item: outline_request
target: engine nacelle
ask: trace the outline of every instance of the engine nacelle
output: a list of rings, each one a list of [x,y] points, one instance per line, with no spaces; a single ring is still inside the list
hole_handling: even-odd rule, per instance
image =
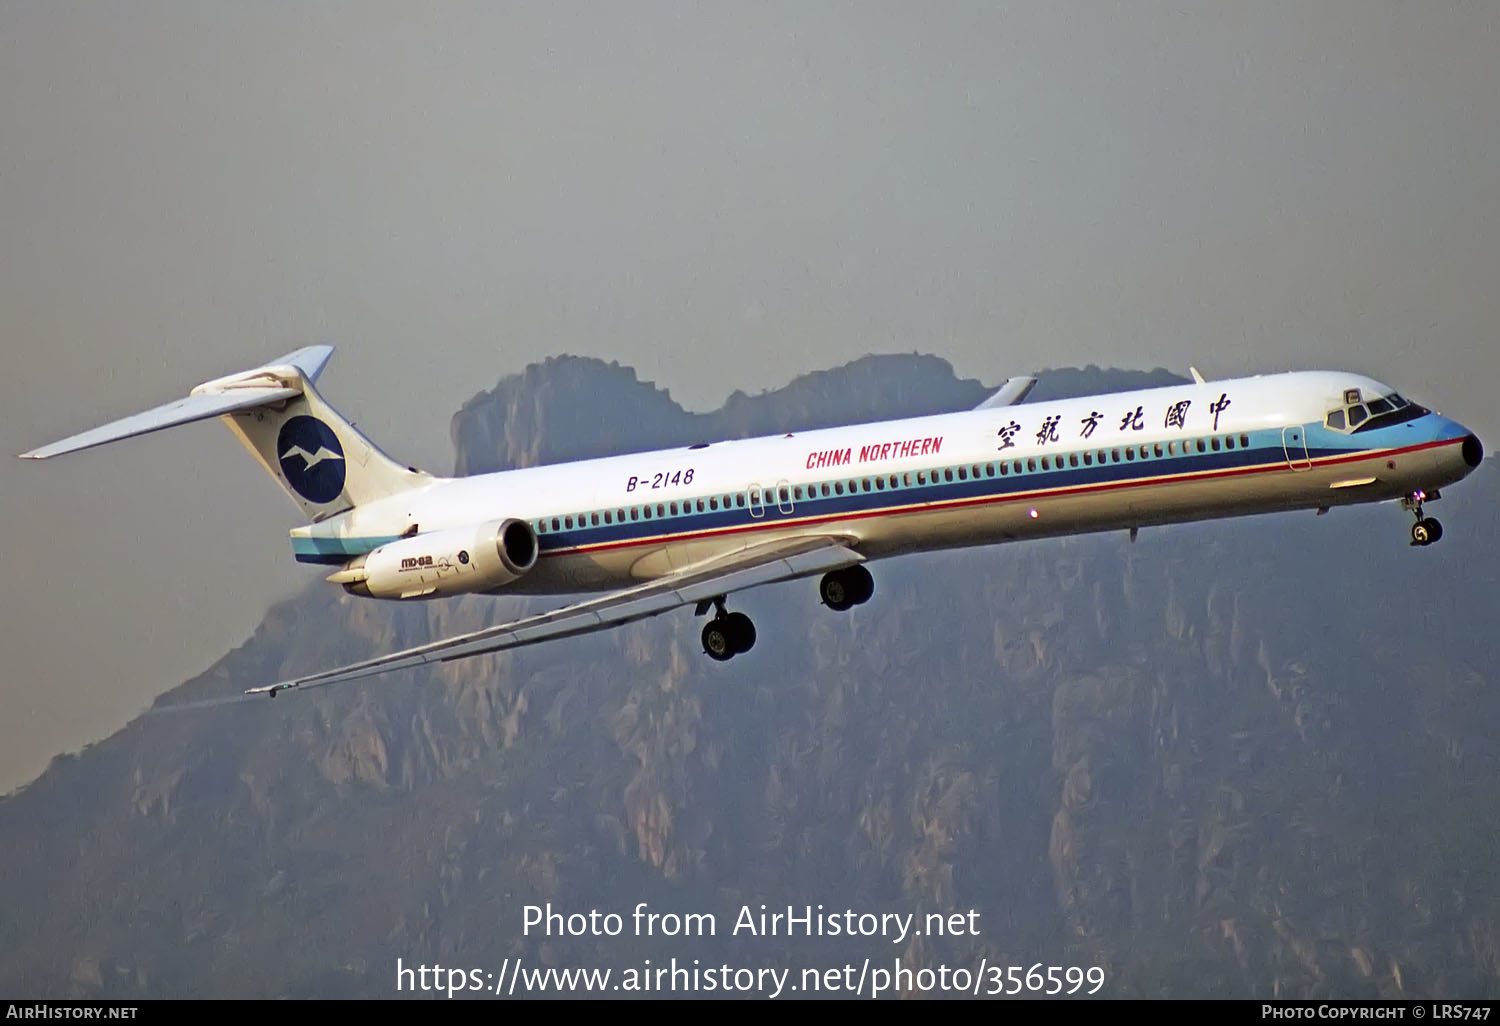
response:
[[[532,527],[524,520],[510,519],[485,523],[476,528],[458,528],[425,533],[387,543],[355,559],[327,579],[342,584],[351,594],[388,599],[432,598],[496,590],[519,579],[535,565],[538,555],[538,540]]]

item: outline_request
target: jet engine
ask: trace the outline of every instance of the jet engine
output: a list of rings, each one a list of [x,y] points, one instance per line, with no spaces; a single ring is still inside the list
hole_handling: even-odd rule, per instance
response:
[[[425,533],[387,543],[355,559],[327,579],[342,584],[351,594],[388,599],[430,598],[497,590],[519,579],[535,565],[539,553],[536,533],[528,523],[517,518],[485,523],[475,528],[456,528]]]

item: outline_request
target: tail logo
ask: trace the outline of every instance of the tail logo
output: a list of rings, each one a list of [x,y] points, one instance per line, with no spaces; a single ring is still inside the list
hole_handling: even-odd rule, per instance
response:
[[[312,416],[300,415],[288,419],[278,433],[277,451],[280,467],[287,482],[297,494],[315,504],[323,504],[335,500],[343,491],[346,477],[346,467],[342,446],[333,430],[325,423]]]

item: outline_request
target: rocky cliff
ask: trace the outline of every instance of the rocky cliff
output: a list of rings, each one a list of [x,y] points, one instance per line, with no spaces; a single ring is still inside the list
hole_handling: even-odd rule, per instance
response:
[[[1488,464],[1436,506],[1448,535],[1435,549],[1409,549],[1404,515],[1390,506],[1252,519],[1026,544],[875,563],[876,598],[846,615],[823,610],[809,581],[744,594],[762,639],[752,654],[722,665],[703,658],[689,610],[608,633],[269,702],[151,713],[77,755],[58,758],[38,781],[0,803],[0,994],[39,996],[392,996],[396,960],[490,969],[517,955],[534,965],[622,967],[678,956],[735,966],[829,967],[867,956],[920,965],[1100,965],[1111,996],[1494,996],[1500,992],[1499,703],[1493,693],[1499,481]],[[874,357],[694,416],[625,368],[570,357],[545,361],[475,397],[452,422],[460,472],[969,406],[985,394],[937,359]],[[353,599],[323,585],[272,609],[252,640],[158,703],[173,707],[480,625],[553,600],[476,599],[401,607]],[[978,911],[979,936],[868,940],[729,937],[735,911],[760,903],[908,913]],[[549,902],[563,910],[714,912],[720,929],[712,939],[523,936],[522,906]],[[1171,380],[1093,369],[1045,375],[1038,397]]]

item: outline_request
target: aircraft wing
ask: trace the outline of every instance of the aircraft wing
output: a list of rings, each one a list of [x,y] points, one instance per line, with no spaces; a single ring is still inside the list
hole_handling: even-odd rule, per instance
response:
[[[847,567],[864,560],[848,546],[848,538],[821,535],[787,538],[761,544],[636,585],[546,613],[281,682],[248,689],[245,694],[269,694],[351,681],[378,674],[478,655],[603,630],[746,589]]]

